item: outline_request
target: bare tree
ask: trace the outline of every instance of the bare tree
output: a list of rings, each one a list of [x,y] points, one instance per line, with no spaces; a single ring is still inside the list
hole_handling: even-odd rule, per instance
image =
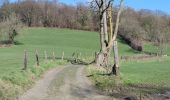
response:
[[[154,24],[154,40],[155,44],[158,48],[158,53],[157,51],[158,55],[164,55],[164,52],[166,48],[166,44],[168,43],[169,35],[169,29],[170,29],[168,25],[169,23],[167,21],[165,16],[160,16],[158,11],[157,13],[156,11],[155,20],[153,24]]]
[[[90,19],[89,12],[86,6],[82,3],[78,3],[76,9],[77,7],[76,12],[76,18],[77,16],[76,20],[78,21],[76,21],[78,25],[77,27],[80,29],[85,29],[85,30],[89,28],[88,25],[89,24],[91,20]]]
[[[139,14],[138,14],[133,10],[129,8],[128,8],[125,10],[124,11],[121,18],[119,30],[119,36],[133,49],[138,51],[142,51],[143,49],[143,43],[142,43],[145,32],[145,31],[142,27],[141,22],[137,19],[139,19]]]
[[[97,4],[96,5],[98,6],[96,7],[97,6],[93,6],[98,9],[100,20],[100,40],[101,48],[100,52],[97,57],[96,59],[98,67],[99,66],[107,66],[108,59],[110,55],[110,52],[113,46],[113,44],[116,44],[115,47],[116,45],[117,47],[117,43],[113,43],[117,40],[116,39],[118,31],[119,24],[121,11],[122,11],[123,0],[120,1],[119,9],[117,14],[117,18],[115,24],[114,33],[110,33],[114,35],[111,35],[112,37],[109,38],[108,36],[108,33],[104,31],[107,30],[105,25],[107,25],[105,17],[105,14],[108,9],[111,5],[114,0],[106,0],[108,1],[102,0],[93,0],[92,3],[96,3],[94,4],[93,5]],[[114,56],[115,60],[116,58],[115,62],[115,66],[116,66],[114,70],[116,70],[114,74],[117,75],[118,75],[118,66],[117,62],[118,60],[118,56],[117,58],[118,54],[117,49],[114,49],[115,58]],[[108,38],[110,39],[109,41]]]
[[[20,15],[22,19],[21,20],[26,23],[29,27],[32,26],[34,14],[36,14],[37,4],[36,6],[36,1],[32,0],[26,0],[22,2],[18,2],[21,4],[19,5],[18,6],[18,11],[16,12],[20,13]]]
[[[159,55],[161,55],[165,54],[166,45],[169,41],[170,37],[169,38],[170,34],[169,21],[169,17],[164,12],[160,11],[156,11],[156,12],[146,10],[142,10],[138,13],[140,13],[140,18],[138,18],[140,22],[142,27],[145,31],[144,36],[145,41],[149,41],[153,43],[154,43],[155,46],[157,46],[157,52],[153,52],[156,53]]]
[[[2,42],[2,41],[7,44],[8,43],[9,44],[10,43],[11,44],[12,43],[13,45],[15,36],[19,35],[18,34],[18,32],[17,32],[22,26],[22,24],[18,17],[17,18],[16,14],[11,14],[8,18],[4,19],[0,24],[0,34],[3,35],[1,36],[5,38],[5,40],[1,40],[0,42]]]
[[[106,64],[104,60],[106,57],[105,58],[106,54],[105,56],[106,52],[107,54],[106,49],[108,45],[108,35],[107,30],[108,32],[107,27],[107,25],[106,12],[109,7],[113,1],[114,0],[105,1],[107,0],[93,0],[91,3],[93,8],[97,10],[99,18],[100,24],[100,44],[101,48],[99,54],[98,52],[97,61],[97,65],[100,66],[104,66]]]
[[[108,45],[106,49],[108,51],[108,55],[110,55],[111,48],[114,46],[114,63],[115,63],[112,69],[112,73],[115,75],[119,76],[120,72],[119,71],[119,63],[118,50],[118,46],[116,45],[118,45],[116,40],[118,33],[119,24],[120,20],[120,16],[123,9],[123,1],[125,0],[120,0],[120,2],[119,9],[117,14],[115,26],[114,30],[113,37],[111,37],[111,39],[109,41]]]

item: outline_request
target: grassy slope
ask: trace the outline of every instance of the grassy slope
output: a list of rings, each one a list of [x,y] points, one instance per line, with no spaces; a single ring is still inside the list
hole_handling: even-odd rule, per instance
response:
[[[159,51],[157,47],[150,43],[146,43],[145,46],[145,47],[144,51],[148,52],[157,53]],[[163,53],[166,55],[170,56],[170,44],[166,44],[164,47]]]
[[[29,53],[29,66],[31,66],[35,64],[35,60],[34,53],[37,48],[41,57],[41,60],[44,55],[44,50],[47,50],[48,55],[52,55],[52,51],[56,51],[55,52],[57,56],[61,56],[62,51],[64,51],[66,56],[71,56],[73,52],[82,52],[83,57],[85,55],[89,57],[90,56],[96,51],[98,51],[99,47],[99,38],[98,33],[94,32],[81,31],[65,29],[47,28],[29,28],[21,31],[19,36],[15,39],[18,41],[18,45],[13,46],[9,48],[0,48],[0,56],[1,54],[0,61],[0,77],[9,73],[13,71],[20,70],[23,65],[23,52],[26,48]],[[133,80],[139,79],[139,77],[143,76],[143,71],[147,74],[151,74],[147,76],[154,76],[152,77],[156,76],[152,74],[162,72],[162,70],[170,70],[169,66],[170,64],[167,60],[162,62],[158,62],[158,63],[153,62],[129,63],[122,63],[122,67],[121,69],[125,78],[126,79],[130,78],[131,79],[136,78]],[[130,47],[120,40],[119,41],[119,51],[120,55],[133,55],[138,54],[134,51]],[[148,51],[153,51],[153,48],[147,45],[145,49]],[[155,67],[154,72],[152,70],[154,69],[151,67]],[[169,54],[170,52],[166,52]],[[156,78],[154,79],[158,79],[160,78]],[[149,72],[152,71],[151,73]],[[132,74],[134,75],[129,75]]]
[[[52,53],[54,50],[57,56],[61,56],[62,52],[64,51],[66,56],[71,56],[73,52],[81,52],[83,56],[92,56],[92,52],[93,53],[99,49],[99,38],[98,33],[94,32],[80,31],[66,29],[46,28],[28,28],[30,29],[25,29],[21,31],[19,36],[16,39],[18,43],[18,45],[13,46],[9,48],[0,48],[0,77],[9,73],[12,71],[19,70],[23,65],[23,56],[24,50],[25,48],[28,52],[29,56],[29,66],[31,66],[35,64],[35,58],[34,56],[36,48],[38,50],[41,57],[44,57],[44,50],[46,50],[48,54],[48,55],[52,55]],[[123,54],[130,55],[134,54],[133,50],[125,44],[123,43],[119,43],[120,50],[120,54]]]
[[[19,36],[16,38],[17,44],[9,48],[0,48],[0,100],[15,100],[15,97],[25,89],[23,88],[27,88],[35,81],[31,79],[34,77],[41,77],[38,75],[40,75],[46,70],[57,65],[58,63],[51,62],[48,64],[41,64],[41,68],[36,68],[34,67],[35,63],[35,50],[37,49],[39,52],[40,58],[41,56],[40,62],[42,62],[44,55],[44,50],[46,50],[48,54],[48,55],[52,55],[53,50],[59,58],[64,50],[66,56],[71,56],[73,52],[82,52],[82,54],[86,55],[91,56],[93,51],[98,50],[99,46],[98,41],[97,42],[98,37],[97,33],[92,32],[80,31],[71,30],[65,29],[58,29],[52,28],[54,29],[47,28],[49,29],[43,28],[28,28],[21,31]],[[25,72],[21,72],[21,68],[23,67],[23,55],[25,48],[28,52],[28,56],[29,55],[28,59],[28,64],[29,70]]]
[[[9,48],[0,48],[0,78],[8,75],[12,72],[19,72],[23,65],[23,52],[26,48],[29,53],[29,67],[33,66],[35,63],[35,58],[34,56],[36,48],[38,50],[41,57],[41,62],[44,55],[44,50],[47,50],[48,54],[48,55],[52,55],[52,51],[56,51],[55,52],[57,56],[61,56],[62,51],[64,51],[66,56],[71,56],[73,52],[82,52],[82,55],[90,57],[95,51],[98,51],[99,47],[99,37],[97,33],[95,32],[80,31],[64,29],[48,28],[29,28],[21,31],[19,36],[15,39],[18,41],[18,45],[13,46]],[[121,70],[123,78],[124,81],[129,84],[130,83],[147,83],[145,82],[152,83],[169,83],[170,85],[170,72],[169,74],[170,68],[170,60],[169,58],[160,62],[156,61],[150,61],[146,62],[142,61],[138,62],[122,62],[121,65]],[[137,53],[124,43],[120,40],[119,41],[119,51],[120,55],[133,55],[137,54]],[[147,51],[152,51],[153,49],[154,48],[148,46],[146,47]],[[167,53],[170,54],[170,48],[168,48]]]
[[[166,85],[170,85],[170,56],[169,58],[170,52],[170,44],[166,45],[166,49],[164,50],[164,54],[168,55],[168,57],[163,57],[163,59],[153,59],[142,61],[135,61],[123,62],[121,65],[121,70],[124,82],[128,84],[139,84],[137,83],[143,84],[147,84]],[[158,48],[152,44],[150,43],[146,43],[144,47],[144,51],[147,52],[156,53],[158,52]]]
[[[97,40],[97,34],[83,31],[75,31],[64,29],[55,29],[35,28],[29,28],[31,29],[26,29],[22,30],[16,40],[18,41],[18,45],[13,46],[9,48],[0,48],[0,56],[1,54],[0,61],[0,77],[4,74],[10,73],[12,71],[21,69],[21,68],[23,65],[23,53],[25,48],[28,52],[29,56],[29,66],[31,66],[35,63],[35,59],[34,54],[36,49],[38,50],[41,57],[44,57],[44,50],[46,50],[48,54],[48,55],[52,55],[52,53],[54,50],[57,56],[61,56],[62,52],[63,51],[64,51],[66,56],[68,56],[72,55],[73,52],[78,51],[88,53],[88,55],[91,55],[92,52],[94,52],[94,50],[98,49],[98,42],[94,40]]]

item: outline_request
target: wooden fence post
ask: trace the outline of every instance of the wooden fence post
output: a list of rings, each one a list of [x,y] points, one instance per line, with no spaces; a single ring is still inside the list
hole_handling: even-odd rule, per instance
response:
[[[55,61],[55,52],[53,50],[53,61]]]
[[[93,58],[93,51],[92,53],[92,60]]]
[[[87,53],[85,53],[84,58],[86,61],[87,59]]]
[[[78,62],[79,57],[79,53],[77,53],[76,56],[76,62]]]
[[[97,63],[97,52],[95,52],[95,63]]]
[[[38,67],[39,65],[39,57],[37,49],[36,51],[36,63]]]
[[[82,55],[80,51],[79,59],[83,58],[81,57]]]
[[[64,60],[64,52],[63,50],[62,56],[62,60]]]
[[[44,52],[45,59],[47,62],[47,58],[48,60],[46,49]]]
[[[27,56],[27,52],[28,51],[24,50],[24,66],[23,70],[27,70],[27,59],[28,61]]]

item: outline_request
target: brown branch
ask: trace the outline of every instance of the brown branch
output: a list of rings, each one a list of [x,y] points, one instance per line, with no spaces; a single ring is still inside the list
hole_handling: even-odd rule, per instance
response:
[[[104,0],[100,0],[101,2],[100,4],[98,0],[94,0],[94,1],[91,2],[95,2],[100,10],[100,8],[102,8],[104,2],[102,1]]]
[[[94,0],[91,2],[95,2],[97,5],[99,9],[99,10],[103,7],[104,1],[105,0],[99,0],[101,1],[100,4],[98,0]],[[107,4],[106,8],[102,9],[102,11],[100,11],[100,15],[104,15],[102,14],[109,8],[111,4],[114,0],[109,0],[108,4]]]
[[[108,4],[104,10],[102,11],[104,12],[109,8],[111,4],[114,0],[110,0],[108,3]]]
[[[100,6],[97,0],[95,0],[96,3],[99,8],[100,8]]]
[[[103,4],[104,4],[103,0],[101,0],[100,8],[102,8]]]
[[[109,43],[108,47],[106,48],[107,50],[112,47],[113,43],[115,40],[117,36],[118,32],[119,25],[120,17],[123,7],[123,1],[125,0],[121,0],[120,2],[119,9],[117,16],[115,30],[114,31],[114,35]]]

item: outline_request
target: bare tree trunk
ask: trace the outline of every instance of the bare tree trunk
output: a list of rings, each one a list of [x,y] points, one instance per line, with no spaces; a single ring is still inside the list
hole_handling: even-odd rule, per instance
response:
[[[114,56],[114,65],[112,69],[112,73],[117,76],[119,76],[120,72],[119,71],[119,62],[118,49],[117,41],[115,41],[113,42]]]
[[[108,42],[110,42],[112,40],[113,34],[113,25],[112,12],[112,4],[109,8],[108,16],[109,18],[109,29],[110,27],[108,37],[109,38]]]
[[[112,49],[113,43],[115,40],[116,40],[118,32],[119,24],[120,20],[120,16],[123,8],[123,1],[125,0],[121,0],[120,2],[119,9],[117,15],[116,21],[115,25],[114,32],[113,36],[109,43],[107,47],[107,50],[108,48],[110,52],[111,47]]]
[[[120,16],[123,8],[123,1],[125,0],[121,0],[120,2],[119,9],[116,20],[115,29],[114,30],[114,34],[108,45],[107,49],[109,50],[107,51],[110,51],[112,46],[113,46],[114,54],[114,66],[112,68],[112,74],[117,75],[115,76],[119,76],[120,75],[119,68],[119,63],[118,50],[117,41],[115,41],[117,37],[119,25],[120,20]]]
[[[106,48],[105,44],[104,40],[105,42],[105,38],[104,34],[105,36],[104,31],[104,25],[103,21],[104,23],[103,19],[103,15],[104,14],[100,15],[100,41],[101,49],[99,53],[98,53],[96,57],[97,57],[96,60],[97,67],[98,66],[103,66],[102,62],[103,64],[103,59],[104,57],[103,52]],[[102,7],[101,10],[102,12]]]
[[[100,11],[99,10],[100,14],[100,37],[101,49],[97,56],[96,62],[97,66],[107,66],[108,64],[110,54],[111,48],[112,50],[113,43],[116,39],[118,31],[119,22],[120,20],[120,16],[122,9],[123,1],[125,0],[121,0],[120,3],[120,7],[118,11],[117,17],[115,25],[114,34],[112,33],[110,33],[110,38],[108,42],[108,40],[109,36],[108,38],[107,25],[107,19],[106,12],[107,10],[111,5],[112,0],[108,0],[110,1],[108,3],[106,7],[106,0],[98,0],[100,1],[95,0],[95,1],[98,6]],[[116,59],[119,60],[117,59],[118,57],[118,50],[116,49],[117,48],[117,41],[116,43],[116,47],[114,50],[117,50],[115,51],[114,51],[116,55],[115,57],[117,57]],[[118,66],[117,68],[118,64],[116,62],[115,68],[117,72]],[[110,18],[110,22],[112,21]],[[110,15],[111,17],[113,16],[111,15]],[[112,26],[112,24],[109,25]],[[113,31],[112,29],[111,32]]]
[[[107,30],[108,32],[107,28],[108,30],[107,25],[107,14],[105,10],[103,14],[103,18],[104,32],[104,40],[105,38],[104,42],[105,40],[105,44],[107,47],[106,42],[108,42],[108,34]],[[103,5],[103,10],[106,9],[106,0],[104,0]]]
[[[103,66],[104,64],[103,65],[104,59],[104,55],[101,51],[100,53],[98,53],[96,57],[97,57],[96,60],[97,67],[98,66]]]
[[[105,37],[104,34],[105,36],[104,31],[104,25],[103,21],[104,23],[103,18],[102,16],[104,15],[101,16],[100,29],[100,38],[101,48],[101,52],[105,50],[106,48],[104,40],[105,42]]]
[[[107,45],[106,44],[108,40],[107,27],[107,22],[106,11],[103,10],[106,9],[106,5],[105,0],[104,0],[102,6],[101,4],[100,13],[100,39],[101,49],[99,53],[98,53],[96,57],[97,57],[96,60],[97,67],[98,66],[104,66],[104,62],[105,54],[107,52],[105,52]]]

